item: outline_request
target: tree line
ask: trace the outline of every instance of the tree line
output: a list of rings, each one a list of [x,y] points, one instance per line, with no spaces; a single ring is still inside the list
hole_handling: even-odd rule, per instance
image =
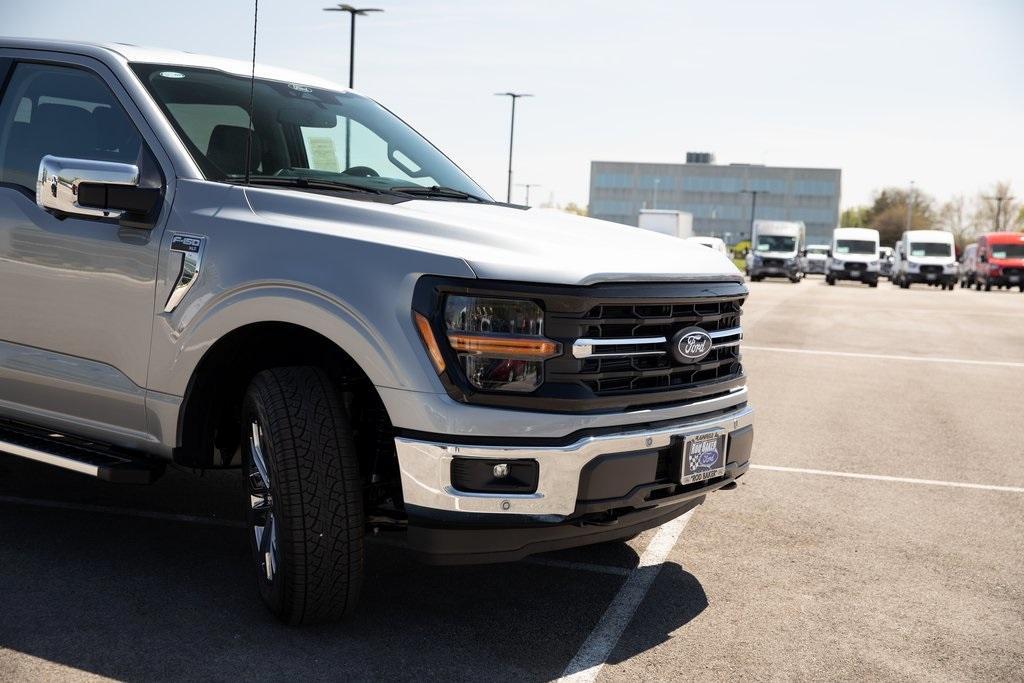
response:
[[[871,205],[851,207],[842,212],[840,224],[844,227],[869,227],[879,230],[882,245],[895,245],[910,221],[910,229],[942,229],[954,234],[958,250],[973,241],[978,233],[1008,231],[1024,231],[1024,204],[1014,197],[1009,182],[998,182],[972,198],[960,193],[944,202],[938,202],[925,192],[895,187],[888,187],[876,192]]]

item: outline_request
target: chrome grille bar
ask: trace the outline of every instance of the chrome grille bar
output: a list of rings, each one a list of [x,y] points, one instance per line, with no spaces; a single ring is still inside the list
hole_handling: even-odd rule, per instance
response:
[[[630,357],[666,354],[667,348],[655,348],[660,345],[665,346],[668,341],[665,336],[659,337],[613,338],[600,339],[582,338],[575,341],[572,346],[572,355],[579,360],[591,357]],[[723,348],[739,346],[742,335],[742,327],[737,327],[707,333],[713,339],[712,348]],[[640,347],[632,351],[602,351],[602,347],[629,346]],[[734,337],[728,341],[717,341]]]

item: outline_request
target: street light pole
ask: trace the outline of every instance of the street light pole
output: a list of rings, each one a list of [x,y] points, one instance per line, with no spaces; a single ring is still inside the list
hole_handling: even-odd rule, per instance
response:
[[[323,8],[326,11],[346,12],[350,14],[350,51],[349,74],[349,89],[354,88],[354,63],[355,27],[357,15],[365,15],[371,12],[383,12],[384,10],[376,8],[356,8],[347,4],[339,4],[335,7]],[[345,121],[345,165],[346,171],[351,165],[351,119],[346,116]]]
[[[347,4],[339,4],[334,7],[323,8],[324,11],[345,12],[350,13],[350,52],[349,75],[349,82],[348,86],[350,89],[354,87],[354,59],[355,31],[356,15],[364,16],[371,12],[383,12],[383,9],[375,8],[357,8]]]
[[[1002,211],[1002,206],[1004,201],[1012,201],[1015,197],[1002,194],[1004,195],[992,196],[984,196],[983,199],[997,202],[997,207],[995,229],[996,233],[1003,230],[1001,221]]]
[[[741,193],[751,194],[752,198],[750,226],[750,239],[753,239],[753,231],[756,212],[757,196],[760,194],[771,194],[767,191],[759,190],[741,190]]]
[[[533,94],[508,92],[502,93],[495,93],[495,96],[506,96],[511,98],[511,114],[508,171],[507,194],[506,202],[511,204],[511,195],[513,171],[513,156],[514,134],[515,118],[516,100],[525,97],[532,97]]]
[[[910,181],[910,189],[908,195],[906,225],[906,231],[910,231],[912,227],[913,206],[914,200],[914,181]]]
[[[530,206],[530,189],[534,187],[542,187],[542,185],[533,183],[523,183],[516,186],[525,188],[525,202],[526,206]]]

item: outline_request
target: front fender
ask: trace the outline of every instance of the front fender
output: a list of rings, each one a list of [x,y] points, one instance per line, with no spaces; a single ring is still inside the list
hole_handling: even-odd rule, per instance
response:
[[[208,350],[220,339],[234,330],[254,323],[277,322],[289,323],[313,331],[330,340],[352,357],[376,386],[423,391],[444,391],[436,375],[432,370],[411,323],[410,301],[417,274],[404,278],[399,292],[392,292],[394,307],[393,311],[377,311],[380,320],[376,325],[352,305],[328,294],[296,283],[274,282],[252,282],[205,301],[201,298],[174,315],[158,317],[154,336],[162,342],[154,345],[149,386],[152,390],[176,396],[183,396],[193,373]]]

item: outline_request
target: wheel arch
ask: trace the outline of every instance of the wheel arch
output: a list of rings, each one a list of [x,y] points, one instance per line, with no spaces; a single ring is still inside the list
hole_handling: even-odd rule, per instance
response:
[[[232,465],[238,444],[238,422],[243,396],[253,377],[261,371],[272,367],[311,366],[324,369],[344,394],[362,397],[387,415],[376,389],[367,372],[346,350],[318,331],[291,322],[279,321],[264,321],[244,324],[219,337],[204,353],[191,374],[178,413],[176,446],[173,451],[173,459],[182,464],[200,468]]]

